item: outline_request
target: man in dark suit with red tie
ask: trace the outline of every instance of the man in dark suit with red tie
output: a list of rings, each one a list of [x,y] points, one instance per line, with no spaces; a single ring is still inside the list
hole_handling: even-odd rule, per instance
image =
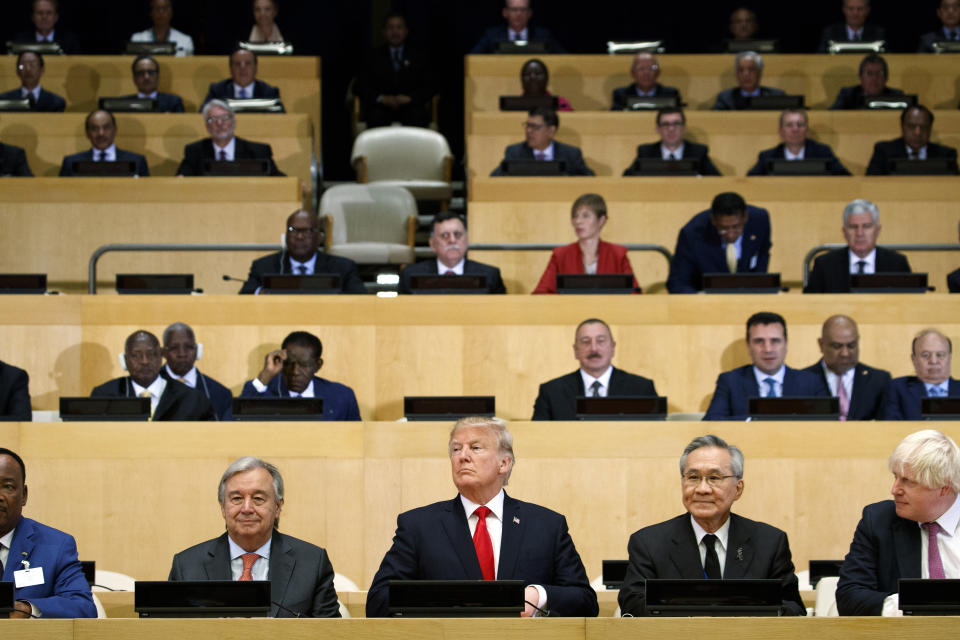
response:
[[[859,336],[857,324],[852,318],[844,315],[833,315],[824,322],[818,344],[822,354],[822,359],[804,370],[820,376],[832,395],[839,397],[840,411],[840,420],[872,420],[881,418],[884,406],[884,393],[891,379],[890,372],[865,365],[859,361]]]
[[[395,536],[370,586],[366,600],[366,617],[383,617],[389,614],[389,580],[523,580],[525,587],[523,617],[539,615],[590,617],[598,614],[597,598],[569,533],[564,516],[543,507],[514,499],[504,492],[514,464],[513,438],[502,420],[496,418],[468,417],[457,421],[451,432],[448,445],[453,481],[459,492],[455,498],[404,512],[398,516]]]
[[[848,293],[850,289],[850,274],[864,274],[897,272],[910,273],[911,269],[906,257],[894,251],[876,245],[881,228],[878,208],[875,203],[862,199],[855,199],[844,208],[842,230],[848,246],[842,249],[832,250],[816,259],[803,293]]]

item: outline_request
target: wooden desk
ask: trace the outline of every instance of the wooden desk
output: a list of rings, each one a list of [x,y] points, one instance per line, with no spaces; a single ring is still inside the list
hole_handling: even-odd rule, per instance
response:
[[[674,251],[679,230],[699,211],[707,210],[715,194],[727,191],[739,192],[749,204],[769,209],[773,242],[769,271],[781,273],[792,294],[801,292],[803,257],[818,244],[844,242],[841,231],[843,207],[857,197],[877,202],[883,227],[879,243],[941,243],[956,236],[957,214],[956,203],[960,198],[960,181],[955,177],[778,178],[774,177],[734,178],[481,178],[473,181],[469,211],[470,243],[567,243],[576,239],[569,224],[570,206],[579,195],[590,192],[604,195],[610,216],[602,234],[605,240],[621,243],[657,243]],[[509,293],[530,293],[535,287],[550,257],[547,251],[502,252],[471,250],[473,259],[499,266]],[[945,276],[960,265],[960,252],[912,252],[907,255],[914,271],[929,273],[929,283],[945,293]],[[664,293],[669,264],[659,253],[639,252],[630,253],[631,264],[645,293]]]
[[[576,112],[559,114],[560,123],[556,140],[582,148],[586,164],[599,176],[620,176],[635,160],[637,145],[659,141],[659,137],[655,130],[656,113],[597,112]],[[711,159],[724,176],[745,176],[756,162],[759,153],[780,143],[778,132],[779,112],[711,112],[687,112],[687,139],[709,145]],[[900,137],[899,111],[845,111],[815,112],[809,114],[811,139],[830,145],[846,168],[854,175],[864,176],[876,142]],[[468,175],[473,178],[486,177],[501,163],[506,146],[525,140],[521,125],[526,119],[525,113],[486,111],[467,115],[471,123],[467,137]],[[933,141],[960,148],[960,110],[936,112]]]
[[[807,107],[825,109],[831,105],[842,87],[858,84],[858,67],[863,55],[765,54],[762,85],[784,89],[788,94],[805,94]],[[631,83],[630,70],[632,55],[537,55],[548,67],[550,74],[549,91],[568,99],[576,111],[604,111],[609,109],[613,90]],[[679,89],[690,110],[711,109],[719,91],[736,86],[732,54],[666,54],[658,57],[661,70],[659,83]],[[888,85],[918,95],[921,103],[935,109],[956,109],[960,95],[960,83],[956,71],[956,61],[948,55],[910,54],[883,54],[890,71]],[[527,58],[520,56],[472,55],[465,58],[465,110],[468,128],[470,112],[498,110],[500,95],[516,95],[520,93],[520,68]]]
[[[97,108],[98,98],[126,95],[137,92],[132,80],[131,65],[135,56],[118,55],[114,56],[46,56],[42,83],[44,88],[66,98],[67,111],[85,113]],[[260,56],[257,78],[279,88],[287,113],[308,115],[316,134],[314,150],[319,156],[320,142],[321,63],[320,57],[297,56]],[[157,56],[160,67],[159,91],[181,95],[187,112],[198,112],[211,82],[217,82],[230,77],[228,56],[191,56],[185,57]],[[0,65],[0,86],[5,90],[21,85],[15,73],[14,58],[9,58],[9,64]],[[45,119],[48,114],[38,114]]]
[[[86,115],[77,113],[54,114],[2,113],[0,117],[0,140],[25,149],[30,167],[35,176],[58,176],[64,156],[91,149],[91,145],[85,134],[84,125]],[[209,137],[201,115],[187,114],[116,114],[118,134],[115,142],[118,148],[145,155],[152,177],[174,176],[183,157],[185,145]],[[242,138],[271,145],[274,159],[281,171],[298,178],[306,185],[310,185],[310,168],[313,143],[319,132],[305,114],[237,114],[236,135]]]
[[[131,179],[113,178],[55,178],[13,179],[0,181],[0,198],[4,203],[0,213],[0,272],[47,272],[49,289],[84,294],[88,287],[88,263],[93,251],[101,245],[113,243],[279,243],[286,217],[300,206],[301,195],[297,178],[150,178]],[[114,291],[115,273],[194,273],[196,286],[212,293],[237,293],[241,285],[221,280],[222,273],[245,278],[252,260],[267,252],[151,253],[108,253],[100,260],[98,276],[105,293]]]

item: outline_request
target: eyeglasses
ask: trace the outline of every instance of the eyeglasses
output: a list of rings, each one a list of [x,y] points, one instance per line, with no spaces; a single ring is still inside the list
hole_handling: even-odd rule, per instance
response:
[[[448,241],[452,239],[457,240],[462,239],[465,233],[461,231],[448,231],[437,234],[442,240]]]
[[[232,115],[222,115],[220,116],[211,116],[205,121],[209,124],[224,123],[232,120]]]
[[[657,126],[661,128],[677,128],[682,127],[686,124],[682,121],[665,121],[658,124]]]
[[[287,226],[287,233],[293,235],[304,235],[312,233],[317,233],[320,229],[317,227],[302,228],[298,228],[291,226]]]
[[[724,480],[727,479],[737,477],[734,475],[711,475],[703,476],[697,473],[689,473],[681,475],[684,486],[693,487],[699,486],[704,479],[709,486],[715,488],[721,485]]]

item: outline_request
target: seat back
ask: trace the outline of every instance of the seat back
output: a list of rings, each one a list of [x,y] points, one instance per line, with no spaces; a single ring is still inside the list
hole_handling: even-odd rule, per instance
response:
[[[400,187],[381,185],[348,184],[334,186],[324,192],[320,202],[320,213],[332,219],[332,237],[327,239],[327,247],[358,242],[367,242],[409,245],[409,218],[417,214],[416,202],[408,190]]]
[[[446,159],[451,156],[450,148],[444,136],[433,130],[415,127],[397,127],[393,126],[368,129],[360,133],[355,140],[351,156],[351,163],[355,164],[360,157],[366,158],[366,183],[381,180],[427,180],[446,181],[445,169]]]
[[[823,577],[818,581],[815,591],[816,597],[814,611],[814,616],[821,617],[835,617],[839,615],[837,609],[835,594],[839,578],[835,576]]]
[[[95,582],[94,591],[103,590],[100,587],[110,590],[117,591],[128,591],[133,592],[135,589],[135,578],[126,574],[111,571],[96,569]]]

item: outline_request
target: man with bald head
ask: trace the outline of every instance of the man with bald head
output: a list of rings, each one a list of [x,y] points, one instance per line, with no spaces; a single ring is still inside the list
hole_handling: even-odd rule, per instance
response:
[[[927,397],[960,397],[960,381],[951,377],[952,342],[946,335],[934,328],[928,328],[919,332],[913,341],[911,359],[914,366],[916,375],[899,377],[891,381],[886,393],[885,420],[922,420],[922,398]]]
[[[657,82],[660,72],[660,66],[657,58],[654,54],[647,52],[642,52],[635,55],[633,59],[630,72],[635,83],[627,86],[615,89],[612,95],[612,103],[611,110],[624,110],[629,109],[628,98],[633,97],[677,97],[677,106],[683,103],[679,92],[676,88],[663,86]]]
[[[163,344],[162,353],[166,362],[161,374],[168,378],[182,383],[203,393],[213,406],[217,421],[232,420],[232,394],[229,389],[215,380],[199,372],[195,364],[201,357],[203,345],[196,342],[194,331],[188,324],[177,322],[167,327],[162,334]]]
[[[170,380],[161,375],[162,363],[162,354],[160,342],[154,334],[144,330],[137,330],[126,339],[123,357],[124,368],[129,372],[128,376],[113,379],[93,389],[90,397],[149,397],[151,404],[151,421],[188,421],[215,420],[214,411],[208,399],[200,392],[174,380]]]
[[[870,420],[882,417],[884,393],[891,379],[890,372],[865,365],[859,361],[859,336],[857,324],[852,318],[844,315],[833,315],[824,322],[818,344],[823,357],[805,370],[820,376],[832,395],[839,398],[840,408],[840,420]]]
[[[117,129],[115,117],[111,112],[99,109],[91,112],[85,120],[85,133],[91,144],[91,148],[85,152],[64,156],[59,176],[64,177],[75,176],[74,162],[133,162],[136,176],[149,177],[149,171],[145,156],[117,148],[114,141],[117,134]]]
[[[277,274],[309,275],[320,274],[334,274],[340,276],[341,293],[360,294],[366,293],[366,289],[358,273],[356,265],[352,260],[318,251],[318,244],[320,233],[320,220],[314,212],[301,209],[291,214],[286,221],[284,249],[277,253],[271,254],[253,261],[248,278],[239,293],[244,294],[259,294],[263,283],[263,276]]]

